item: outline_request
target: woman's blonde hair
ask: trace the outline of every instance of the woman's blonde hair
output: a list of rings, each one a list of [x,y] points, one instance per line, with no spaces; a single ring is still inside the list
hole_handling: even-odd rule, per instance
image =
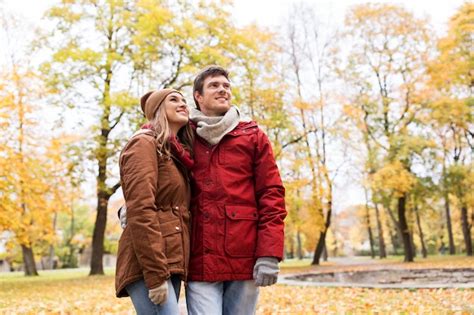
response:
[[[155,114],[154,118],[150,122],[152,126],[156,133],[156,140],[158,152],[164,155],[169,157],[171,153],[169,138],[170,138],[171,132],[166,114],[166,106],[163,104],[161,104]],[[185,149],[191,153],[192,156],[193,152],[192,148],[193,146],[194,134],[191,127],[188,122],[186,125],[181,128],[178,132],[177,137]]]

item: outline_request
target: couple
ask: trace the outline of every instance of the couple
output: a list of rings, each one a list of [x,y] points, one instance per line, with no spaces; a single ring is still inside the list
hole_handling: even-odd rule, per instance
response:
[[[170,89],[149,92],[141,98],[141,106],[148,121],[128,142],[120,156],[120,176],[126,204],[126,215],[121,213],[124,230],[119,242],[116,276],[116,293],[118,297],[130,296],[138,314],[179,314],[178,303],[181,281],[186,281],[186,301],[189,314],[255,314],[259,286],[267,286],[276,283],[283,251],[285,207],[284,190],[268,138],[255,122],[241,122],[238,109],[230,104],[232,95],[228,72],[219,66],[209,66],[201,71],[194,80],[193,95],[197,109],[192,109],[190,121],[185,99],[179,91]]]

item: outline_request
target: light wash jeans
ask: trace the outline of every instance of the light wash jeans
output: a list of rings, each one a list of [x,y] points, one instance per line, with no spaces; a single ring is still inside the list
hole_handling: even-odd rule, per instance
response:
[[[192,281],[188,282],[186,289],[186,298],[188,313],[190,315],[250,315],[255,313],[258,295],[259,291],[253,279],[248,281],[235,281],[213,282],[208,282]]]
[[[164,304],[158,305],[154,304],[148,297],[149,289],[147,288],[143,279],[134,282],[126,286],[126,290],[130,296],[135,309],[138,315],[157,315],[155,314],[164,315],[175,315],[179,314],[178,300],[180,293],[181,281],[178,275],[173,275],[168,281],[168,295],[167,300]]]

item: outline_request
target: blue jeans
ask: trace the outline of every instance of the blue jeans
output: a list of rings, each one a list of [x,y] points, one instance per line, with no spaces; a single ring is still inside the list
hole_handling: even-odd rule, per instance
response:
[[[135,309],[138,315],[158,314],[163,315],[175,315],[179,314],[178,300],[180,293],[181,281],[178,275],[172,275],[168,281],[168,296],[166,302],[160,305],[155,304],[148,298],[149,289],[147,288],[143,279],[134,282],[126,286],[126,290],[130,296]]]
[[[188,313],[190,315],[248,315],[255,314],[258,295],[259,292],[253,279],[248,281],[235,281],[213,282],[206,282],[192,281],[188,282],[186,289],[186,298]]]

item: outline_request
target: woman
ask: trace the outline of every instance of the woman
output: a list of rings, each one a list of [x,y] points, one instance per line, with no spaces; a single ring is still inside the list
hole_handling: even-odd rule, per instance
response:
[[[119,162],[121,181],[127,209],[127,223],[119,242],[116,276],[116,293],[117,297],[130,296],[138,314],[179,314],[178,303],[181,281],[186,279],[189,257],[189,210],[190,190],[188,182],[187,170],[192,166],[191,153],[193,134],[188,122],[189,115],[185,100],[179,91],[170,88],[146,93],[141,99],[141,107],[149,123],[133,136],[122,151]]]

